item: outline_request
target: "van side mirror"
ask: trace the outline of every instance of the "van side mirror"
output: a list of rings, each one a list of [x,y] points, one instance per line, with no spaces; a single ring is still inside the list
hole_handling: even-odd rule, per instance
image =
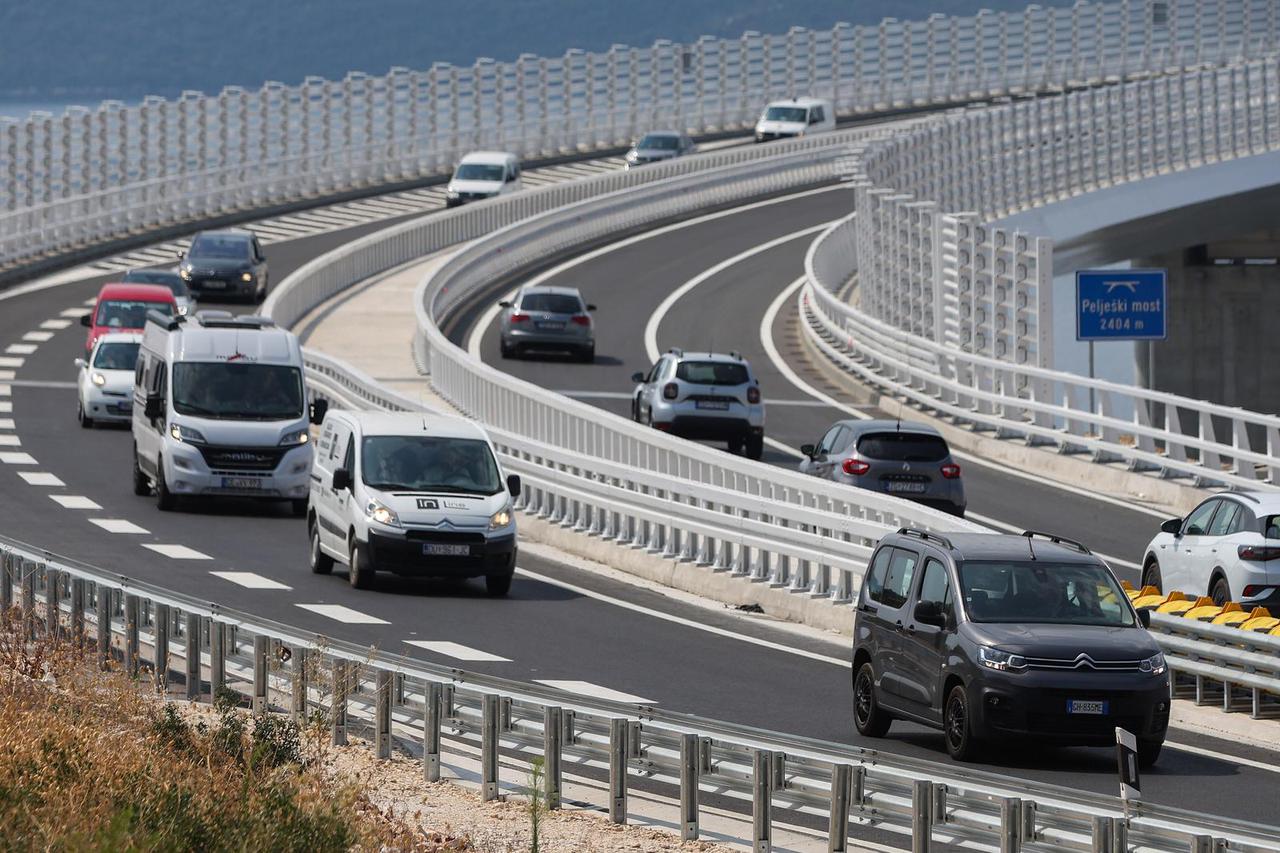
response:
[[[351,484],[350,472],[344,468],[339,468],[334,471],[332,479],[332,488],[336,491],[341,491],[349,489]]]
[[[80,325],[87,328],[92,328],[92,323],[91,314],[85,314],[80,317]]]
[[[146,397],[144,412],[146,418],[153,420],[164,416],[164,396],[157,394],[151,394]]]
[[[1151,610],[1143,608],[1137,611],[1140,624],[1141,624],[1144,629],[1149,629],[1152,621]]]
[[[637,383],[643,383],[645,379],[645,374],[642,372],[636,372],[631,375],[631,381]]]
[[[814,444],[806,444],[801,446],[800,451],[804,456],[811,459],[815,458],[816,448]]]
[[[914,618],[916,622],[943,628],[946,624],[946,616],[941,602],[931,601],[921,601],[916,606],[914,613]]]
[[[310,418],[310,423],[318,425],[322,423],[327,412],[329,404],[326,399],[321,398],[314,401],[311,405]]]
[[[593,304],[587,304],[586,308],[588,312],[593,312],[597,310],[597,306]]]
[[[87,360],[83,358],[75,358],[74,361],[75,366],[82,369],[86,368],[88,364]]]
[[[1182,523],[1182,519],[1175,518],[1173,519],[1168,519],[1161,524],[1161,532],[1170,533],[1176,535],[1180,534]]]
[[[521,478],[517,475],[509,475],[506,480],[509,493],[510,493],[513,498],[519,497],[522,487]]]

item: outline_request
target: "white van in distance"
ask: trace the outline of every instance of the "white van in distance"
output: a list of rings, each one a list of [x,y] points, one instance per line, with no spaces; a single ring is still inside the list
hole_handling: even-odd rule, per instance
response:
[[[519,158],[513,153],[493,151],[479,151],[466,154],[459,163],[446,189],[446,206],[452,208],[467,202],[484,199],[519,191],[522,187]]]
[[[771,102],[765,108],[755,127],[755,141],[760,142],[797,137],[820,132],[832,131],[836,128],[834,108],[830,100],[818,98],[803,97]]]
[[[513,499],[520,494],[520,479],[514,475],[503,478],[491,441],[480,427],[462,418],[415,413],[389,413],[337,410],[327,413],[317,445],[308,515],[311,569],[318,574],[330,574],[335,561],[348,564],[350,585],[362,589],[372,587],[377,570],[419,577],[485,577],[488,595],[501,597],[508,592],[514,573],[517,549]]]
[[[153,311],[148,313],[134,377],[132,427],[134,442],[133,489],[141,497],[154,490],[160,510],[172,510],[180,497],[237,496],[290,501],[295,515],[305,515],[313,453],[308,418],[322,419],[327,403],[318,400],[309,410],[304,382],[302,352],[296,336],[264,317],[233,315],[225,311],[198,311],[194,317],[172,317]]]

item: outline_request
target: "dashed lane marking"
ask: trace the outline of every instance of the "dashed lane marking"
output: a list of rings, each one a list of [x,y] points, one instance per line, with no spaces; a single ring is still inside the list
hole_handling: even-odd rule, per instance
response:
[[[52,331],[37,331],[26,332],[23,336],[23,340],[31,342],[40,343],[46,342],[53,337]]]
[[[21,445],[20,438],[15,434],[0,434],[0,447],[16,447]]]
[[[227,571],[229,572],[216,571],[209,573],[215,576],[247,588],[254,589],[290,590],[292,587],[255,573],[251,572]]]
[[[351,624],[390,624],[388,621],[368,615],[341,605],[321,604],[299,604],[295,606],[340,622]]]
[[[510,662],[510,659],[465,646],[454,642],[443,641],[407,640],[407,644],[441,655],[468,662]]]
[[[11,344],[6,347],[5,352],[12,355],[29,355],[34,353],[38,347],[34,344]]]
[[[13,380],[15,375],[14,370],[0,370],[0,380]]]
[[[34,486],[62,487],[66,484],[54,474],[45,472],[28,472],[22,471],[17,473],[28,484]]]
[[[69,308],[60,312],[60,317],[73,318],[78,318],[88,313],[82,308]],[[90,305],[94,303],[85,303]]]
[[[25,362],[25,358],[10,356],[0,356],[0,367],[9,368],[21,368]],[[9,374],[8,378],[12,378],[12,374]]]
[[[101,510],[102,506],[85,496],[75,495],[48,495],[51,499],[67,509],[90,510]]]
[[[12,403],[7,401],[0,401],[0,413],[8,414],[12,414]]]
[[[658,704],[650,700],[584,681],[570,680],[550,680],[538,679],[537,683],[577,695],[631,704],[646,705]]]
[[[8,384],[0,384],[0,396],[11,396],[11,386]]]
[[[85,299],[82,303],[83,306],[92,307],[96,305],[97,301],[97,297],[92,297]]]
[[[207,555],[183,545],[165,544],[148,544],[144,543],[143,547],[172,559],[183,560],[208,560],[213,559]]]
[[[0,418],[0,429],[9,430],[15,429],[15,421],[11,418]]]
[[[30,454],[23,452],[0,452],[0,463],[12,465],[34,465],[38,463]]]
[[[57,331],[66,329],[72,325],[70,320],[62,319],[52,319],[44,321],[40,325],[41,329]]]
[[[88,521],[109,533],[118,534],[149,534],[148,530],[125,519],[101,518],[92,518]]]
[[[8,387],[54,388],[55,389],[75,389],[78,383],[71,381],[39,380],[19,380],[11,378]]]

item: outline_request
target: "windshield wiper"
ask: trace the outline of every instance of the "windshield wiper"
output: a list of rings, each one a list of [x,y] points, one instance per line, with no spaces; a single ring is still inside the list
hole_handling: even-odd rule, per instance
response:
[[[367,481],[366,486],[382,491],[419,491],[421,490],[409,484],[395,483],[384,483],[380,482],[368,483]]]

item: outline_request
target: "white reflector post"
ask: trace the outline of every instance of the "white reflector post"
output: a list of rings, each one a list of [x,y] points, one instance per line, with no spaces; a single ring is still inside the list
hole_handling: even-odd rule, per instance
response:
[[[1117,726],[1115,730],[1117,749],[1117,756],[1120,781],[1121,796],[1124,801],[1137,801],[1141,800],[1139,774],[1137,756],[1137,741],[1133,734]]]

